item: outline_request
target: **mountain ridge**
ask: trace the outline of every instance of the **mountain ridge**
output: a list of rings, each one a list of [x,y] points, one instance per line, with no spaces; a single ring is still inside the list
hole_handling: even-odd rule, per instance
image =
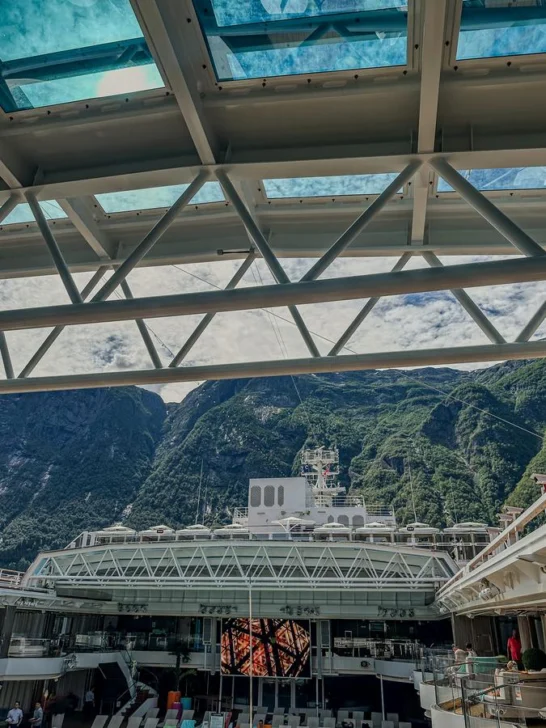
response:
[[[178,527],[202,520],[210,526],[230,521],[234,507],[246,505],[250,477],[282,477],[298,474],[300,448],[315,445],[337,445],[340,452],[340,482],[354,494],[362,494],[368,503],[392,504],[402,524],[416,519],[440,526],[459,520],[486,520],[491,524],[503,502],[528,506],[539,493],[530,476],[539,469],[546,470],[546,448],[542,434],[546,425],[546,362],[509,362],[470,372],[443,368],[376,371],[208,382],[191,391],[182,403],[164,404],[158,395],[135,387],[5,396],[0,398],[0,567],[25,568],[39,550],[63,547],[82,530],[101,528],[119,520],[138,529],[165,522]]]

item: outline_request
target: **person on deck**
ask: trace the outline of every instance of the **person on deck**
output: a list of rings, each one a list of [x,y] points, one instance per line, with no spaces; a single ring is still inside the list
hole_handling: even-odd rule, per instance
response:
[[[20,702],[16,701],[12,709],[8,713],[6,721],[9,726],[14,726],[16,727],[20,725],[23,719],[23,713],[20,706]]]
[[[507,649],[508,659],[513,661],[517,663],[518,667],[521,666],[522,650],[522,646],[516,629],[514,629],[511,636],[507,642]]]
[[[36,702],[34,711],[33,716],[29,721],[30,725],[34,728],[42,728],[43,718],[43,712],[42,707],[40,702]]]

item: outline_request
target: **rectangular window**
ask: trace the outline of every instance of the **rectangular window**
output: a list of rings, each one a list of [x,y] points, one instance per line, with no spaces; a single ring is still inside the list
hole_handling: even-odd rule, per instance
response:
[[[244,3],[227,0],[193,0],[209,50],[218,80],[223,81],[405,65],[407,60],[407,0],[267,0],[248,0]]]
[[[7,112],[162,87],[163,82],[149,50],[129,0],[9,0],[0,4],[0,105]]]
[[[541,0],[464,0],[461,18],[461,26],[457,49],[457,60],[546,53],[546,8]]]

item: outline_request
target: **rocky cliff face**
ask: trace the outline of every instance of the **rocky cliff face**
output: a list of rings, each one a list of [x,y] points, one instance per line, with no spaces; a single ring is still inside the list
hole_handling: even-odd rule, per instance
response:
[[[0,397],[0,566],[23,568],[40,549],[62,547],[83,530],[108,525],[118,519],[138,528],[165,522],[178,527],[202,518],[210,525],[229,521],[234,507],[246,505],[249,478],[297,474],[298,454],[303,445],[336,444],[340,450],[342,482],[371,503],[392,503],[401,522],[419,519],[438,525],[467,519],[493,521],[498,508],[506,501],[526,505],[538,495],[529,475],[546,468],[546,448],[541,440],[546,421],[546,362],[506,363],[480,372],[467,373],[446,369],[376,372],[205,383],[179,404],[165,406],[156,394],[133,388]]]

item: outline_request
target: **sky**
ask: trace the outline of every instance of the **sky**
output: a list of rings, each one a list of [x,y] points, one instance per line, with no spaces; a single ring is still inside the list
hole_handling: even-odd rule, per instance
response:
[[[140,38],[142,34],[126,0],[12,0],[0,4],[0,60],[7,61],[58,51],[73,50],[100,43]],[[362,353],[489,343],[484,335],[449,292],[383,298],[349,343],[351,352]],[[286,309],[276,309],[275,315],[261,311],[218,314],[184,363],[191,365],[305,357],[309,355]],[[36,369],[34,375],[81,373],[91,371],[151,368],[149,357],[134,322],[67,328]],[[242,54],[229,58],[230,71],[235,77],[342,68],[380,66],[405,62],[405,36],[376,38],[370,41]],[[72,78],[21,85],[27,100],[36,106],[141,90],[163,85],[154,63]],[[217,22],[224,25],[302,16],[346,10],[401,8],[405,3],[394,0],[250,0],[247,5],[227,0],[214,0]],[[132,272],[128,280],[135,296],[190,292],[226,286],[241,261],[222,261],[206,264],[142,268]],[[470,293],[508,341],[514,339],[546,296],[546,283],[472,289]],[[460,58],[546,50],[545,26],[524,26],[462,33],[457,52]],[[380,193],[395,174],[263,181],[265,192],[271,198]],[[25,279],[0,280],[0,309],[9,309],[69,302],[58,276]],[[319,349],[325,354],[366,301],[353,301],[299,307]],[[546,167],[508,170],[467,170],[462,173],[481,190],[545,188]],[[169,206],[185,187],[179,186],[97,196],[106,213]],[[149,320],[150,332],[166,365],[200,320],[200,316]],[[345,258],[336,261],[322,277],[332,277],[388,271],[394,264],[394,258]],[[7,338],[17,374],[49,331],[8,332]],[[255,261],[240,285],[249,286],[274,282],[262,260]],[[314,262],[310,259],[280,260],[291,280],[297,281]],[[167,401],[180,401],[194,384],[175,384],[154,388]],[[211,181],[204,186],[195,201],[201,204],[224,199],[219,184]],[[27,222],[33,218],[27,205],[19,205],[3,223]],[[65,216],[54,200],[41,203],[47,218]],[[462,256],[442,259],[445,265],[479,260]],[[75,274],[76,283],[81,289],[92,275]],[[422,258],[413,258],[407,268],[427,267]],[[546,337],[546,325],[542,325],[533,338]],[[449,186],[440,182],[439,192],[450,192]]]

